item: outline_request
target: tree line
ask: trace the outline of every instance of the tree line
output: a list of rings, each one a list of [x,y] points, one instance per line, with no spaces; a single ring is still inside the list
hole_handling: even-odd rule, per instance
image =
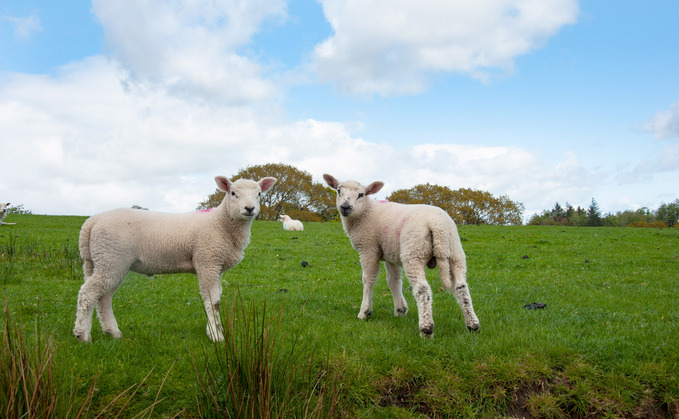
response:
[[[596,201],[592,199],[590,206],[586,209],[579,206],[575,208],[567,202],[563,207],[557,202],[551,210],[544,210],[541,214],[536,214],[529,220],[528,225],[553,225],[576,226],[598,226],[621,227],[647,227],[662,228],[679,226],[679,198],[670,203],[662,203],[658,209],[654,211],[644,207],[634,211],[629,210],[612,213],[602,214]]]
[[[289,165],[278,163],[270,163],[242,169],[230,179],[234,181],[241,178],[258,179],[267,176],[277,177],[278,181],[262,198],[260,219],[269,220],[276,220],[282,213],[302,221],[323,221],[340,220],[335,205],[336,192],[322,183],[313,182],[311,174]],[[466,188],[452,190],[445,186],[427,184],[419,184],[409,189],[397,190],[387,197],[388,201],[410,204],[426,204],[438,206],[443,209],[459,224],[495,224],[500,225],[509,224],[522,225],[523,204],[511,201],[506,195],[495,197],[488,192]],[[204,201],[199,204],[198,209],[205,209],[217,206],[223,200],[224,192],[217,190]]]

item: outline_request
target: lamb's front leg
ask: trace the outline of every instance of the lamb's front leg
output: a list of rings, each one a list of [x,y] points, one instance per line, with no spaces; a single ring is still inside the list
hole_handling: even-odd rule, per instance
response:
[[[407,314],[408,310],[408,306],[402,292],[402,288],[401,267],[389,262],[385,262],[387,281],[393,297],[394,305],[394,316],[401,316]]]
[[[207,325],[206,330],[207,334],[213,342],[224,340],[223,330],[221,324],[219,308],[222,291],[221,280],[221,272],[217,269],[205,268],[198,271],[198,278],[200,291],[207,317]]]
[[[362,270],[363,298],[360,310],[357,319],[367,319],[372,314],[372,303],[373,289],[379,270],[379,259],[371,255],[360,255]]]

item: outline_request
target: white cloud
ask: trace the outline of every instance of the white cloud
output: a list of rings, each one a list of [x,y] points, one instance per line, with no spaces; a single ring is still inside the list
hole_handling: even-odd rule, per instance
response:
[[[134,204],[169,210],[171,206],[163,197],[170,189],[187,183],[177,181],[180,177],[193,174],[210,179],[217,174],[232,174],[244,165],[241,154],[234,151],[257,141],[262,135],[259,126],[265,124],[247,107],[202,107],[156,90],[149,91],[124,85],[120,80],[120,65],[99,56],[84,61],[67,66],[55,77],[24,75],[16,75],[0,87],[0,124],[3,128],[3,172],[8,176],[0,182],[4,194],[15,195],[14,202],[24,201],[27,207],[40,211],[60,213],[89,213],[107,206],[126,206]]]
[[[538,152],[518,147],[490,147],[454,144],[422,144],[399,148],[360,137],[360,123],[314,120],[288,121],[274,99],[278,90],[257,61],[240,53],[266,19],[284,18],[284,0],[162,2],[158,0],[106,2],[94,0],[94,10],[104,27],[112,57],[95,56],[64,66],[54,75],[0,74],[0,116],[3,174],[0,178],[0,198],[42,214],[87,214],[135,204],[161,211],[190,211],[215,188],[212,178],[218,174],[229,176],[250,165],[281,161],[311,173],[318,182],[325,171],[343,179],[386,181],[382,198],[394,190],[426,182],[486,190],[526,204],[526,214],[552,207],[554,202],[569,199],[574,204],[588,204],[594,195],[601,204],[599,190],[615,196],[620,189],[610,188],[609,175],[584,168],[574,153],[566,153],[555,163],[546,163]],[[432,2],[430,8],[401,0],[387,3],[325,1],[322,5],[336,33],[316,50],[314,60],[320,75],[355,93],[385,93],[412,92],[425,88],[427,74],[436,71],[455,71],[479,77],[486,71],[511,69],[515,57],[536,48],[563,25],[573,21],[578,9],[571,1],[518,3],[495,1],[483,7],[450,2]],[[675,147],[662,164],[672,170],[677,162]]]
[[[39,16],[34,11],[30,16],[26,17],[19,17],[3,16],[1,20],[6,20],[12,24],[14,28],[14,35],[20,38],[27,39],[31,37],[34,33],[42,30],[41,22]]]
[[[659,111],[645,124],[644,129],[653,133],[656,138],[663,139],[679,137],[679,102],[672,104],[669,111]]]
[[[481,147],[470,145],[448,145],[423,144],[401,148],[371,142],[356,135],[356,124],[317,120],[287,121],[270,115],[276,111],[260,112],[258,107],[215,105],[202,105],[159,91],[121,82],[121,66],[117,61],[98,56],[63,67],[55,76],[15,75],[0,84],[0,124],[3,128],[3,175],[0,179],[0,197],[38,213],[59,214],[90,214],[112,208],[139,205],[155,210],[175,212],[193,210],[215,187],[212,178],[218,174],[229,176],[248,166],[280,161],[309,172],[320,182],[322,173],[329,172],[340,178],[368,182],[381,179],[387,183],[382,198],[394,190],[425,182],[487,190],[494,194],[508,194],[512,200],[541,202],[548,188],[561,191],[581,168],[574,157],[567,158],[563,167],[546,168],[538,154],[518,147]]]
[[[415,0],[381,0],[368,2],[360,0],[321,0],[325,15],[335,33],[316,47],[312,57],[312,65],[321,80],[335,82],[342,91],[357,94],[399,94],[420,92],[426,87],[428,75],[434,72],[456,72],[487,80],[493,70],[511,71],[515,58],[540,47],[564,25],[574,23],[578,14],[577,0],[486,0],[477,2],[441,0],[423,2]]]
[[[285,2],[281,0],[218,0],[172,1],[152,0],[141,2],[134,0],[109,1],[103,0],[93,0],[93,9],[104,29],[108,45],[132,81],[145,83],[154,87],[160,86],[173,94],[196,99],[235,104],[245,104],[268,98],[276,93],[276,86],[264,77],[264,70],[257,61],[238,53],[238,49],[248,43],[266,19],[285,18]]]

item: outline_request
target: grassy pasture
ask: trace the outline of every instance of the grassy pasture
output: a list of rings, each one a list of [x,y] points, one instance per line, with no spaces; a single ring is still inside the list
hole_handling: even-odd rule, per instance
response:
[[[663,229],[461,226],[460,232],[467,255],[469,286],[482,331],[468,333],[453,296],[442,291],[435,270],[427,272],[434,292],[435,338],[426,341],[419,337],[416,304],[409,290],[405,291],[410,310],[406,317],[394,318],[392,300],[382,270],[375,289],[372,319],[364,322],[356,319],[362,296],[359,261],[339,223],[307,223],[303,232],[283,232],[280,223],[256,221],[244,261],[223,276],[223,307],[233,303],[235,292],[243,303],[266,308],[267,317],[282,315],[278,344],[283,348],[295,348],[300,358],[307,359],[313,351],[316,364],[328,364],[340,373],[342,415],[352,417],[574,417],[597,416],[626,417],[678,417],[679,405],[679,229]],[[128,397],[115,398],[130,387],[137,388],[122,416],[133,416],[155,403],[153,416],[196,417],[196,375],[215,365],[214,348],[205,334],[205,318],[195,275],[159,275],[152,278],[130,273],[114,297],[114,311],[124,337],[119,341],[103,335],[97,320],[93,323],[92,344],[80,344],[72,334],[77,293],[83,279],[76,240],[84,217],[12,215],[15,226],[0,226],[0,284],[11,315],[22,324],[29,343],[35,333],[54,336],[56,365],[76,399],[85,397],[92,379],[97,376],[91,410],[97,412],[112,402],[113,410],[122,409]],[[534,302],[546,303],[545,309],[526,310],[523,305]]]

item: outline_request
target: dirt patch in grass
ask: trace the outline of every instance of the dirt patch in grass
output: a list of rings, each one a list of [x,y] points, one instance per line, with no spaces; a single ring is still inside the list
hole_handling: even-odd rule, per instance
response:
[[[402,408],[431,417],[432,413],[431,407],[420,399],[418,395],[426,384],[424,377],[413,377],[405,379],[397,375],[393,375],[388,377],[383,377],[374,383],[379,395],[377,403],[380,407],[395,407]]]
[[[649,389],[645,390],[642,398],[631,408],[622,401],[608,396],[604,393],[595,391],[583,394],[579,385],[570,381],[565,377],[560,375],[550,379],[542,379],[535,382],[523,384],[514,389],[512,393],[511,401],[506,408],[506,415],[513,418],[568,418],[572,417],[589,418],[608,416],[627,418],[649,418],[654,419],[679,417],[679,402],[664,403]]]

